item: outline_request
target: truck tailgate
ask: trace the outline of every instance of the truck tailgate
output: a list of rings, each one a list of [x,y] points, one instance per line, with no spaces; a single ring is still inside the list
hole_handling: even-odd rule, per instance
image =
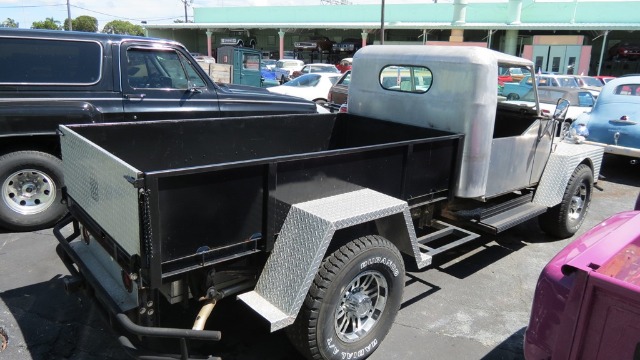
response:
[[[61,134],[60,138],[63,162],[63,170],[68,195],[95,221],[130,255],[140,255],[140,222],[138,210],[138,191],[129,180],[139,179],[142,173],[64,125],[60,127]]]

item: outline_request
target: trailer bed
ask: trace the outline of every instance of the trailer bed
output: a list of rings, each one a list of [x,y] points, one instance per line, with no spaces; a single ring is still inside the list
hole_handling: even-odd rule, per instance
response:
[[[291,205],[298,203],[367,188],[407,201],[411,205],[448,198],[456,175],[454,169],[461,153],[462,135],[346,114],[312,114],[232,118],[60,126],[67,196],[70,210],[90,231],[124,268],[140,267],[152,287],[192,269],[259,252],[270,251]]]

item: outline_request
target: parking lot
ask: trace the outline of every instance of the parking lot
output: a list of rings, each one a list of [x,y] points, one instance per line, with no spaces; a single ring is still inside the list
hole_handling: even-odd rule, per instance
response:
[[[390,333],[370,359],[523,359],[522,342],[537,278],[541,270],[551,257],[572,239],[554,240],[545,236],[533,220],[520,225],[498,236],[485,236],[460,249],[439,256],[430,268],[418,272],[408,266],[403,304]],[[0,358],[12,360],[33,359],[121,359],[126,357],[102,313],[85,293],[65,294],[60,279],[68,273],[54,252],[56,242],[50,229],[28,233],[13,233],[0,230],[0,326],[8,338],[7,348],[1,351]],[[219,304],[210,320],[211,327],[222,330],[223,339],[220,343],[206,347],[213,353],[226,359],[298,359],[297,355],[282,331],[268,335],[267,324],[238,302],[228,299]],[[578,235],[587,230],[614,213],[631,209],[638,194],[640,171],[638,165],[630,165],[627,158],[605,156],[599,184],[603,191],[595,191],[589,214]]]

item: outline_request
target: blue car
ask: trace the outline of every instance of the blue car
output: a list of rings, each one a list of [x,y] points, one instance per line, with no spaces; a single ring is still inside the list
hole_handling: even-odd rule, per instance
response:
[[[571,125],[576,134],[584,136],[588,143],[604,146],[607,153],[640,158],[640,76],[627,76],[614,79],[605,84],[593,108],[590,112],[582,114]]]

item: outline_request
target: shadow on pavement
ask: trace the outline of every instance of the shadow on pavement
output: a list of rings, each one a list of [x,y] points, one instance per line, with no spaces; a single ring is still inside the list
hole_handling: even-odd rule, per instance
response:
[[[91,359],[119,360],[127,358],[98,310],[92,303],[79,296],[67,296],[63,289],[59,274],[48,281],[1,292],[0,297],[10,313],[2,315],[2,321],[11,324],[15,320],[15,326],[5,327],[9,340],[7,348],[3,353],[9,359]],[[10,315],[14,319],[6,319]]]
[[[526,330],[526,327],[523,327],[515,333],[506,339],[487,354],[480,359],[485,360],[524,360],[523,346],[524,334]]]

